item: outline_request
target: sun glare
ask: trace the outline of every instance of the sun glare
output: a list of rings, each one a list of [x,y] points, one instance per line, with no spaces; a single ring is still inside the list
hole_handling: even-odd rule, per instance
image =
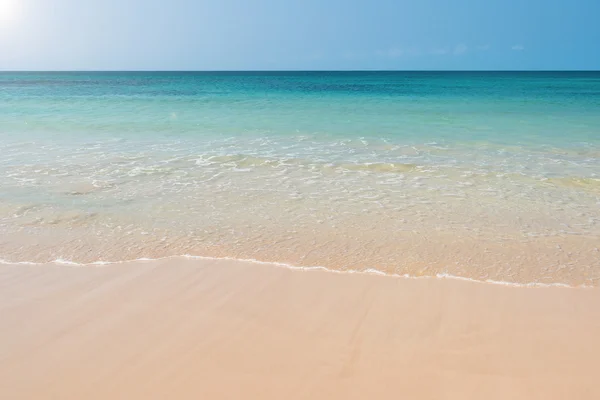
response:
[[[4,25],[14,21],[18,15],[18,0],[0,0],[0,25]]]

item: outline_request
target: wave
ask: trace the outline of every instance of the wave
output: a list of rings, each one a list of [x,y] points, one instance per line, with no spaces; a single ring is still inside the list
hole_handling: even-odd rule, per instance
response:
[[[278,158],[264,157],[240,154],[233,155],[213,156],[203,157],[197,161],[197,165],[202,165],[221,164],[227,166],[233,166],[237,168],[259,167],[263,166],[270,167],[289,166],[293,165],[297,166],[314,167],[326,169],[339,169],[353,171],[363,171],[393,173],[401,173],[413,171],[419,167],[415,164],[409,163],[379,162],[371,163],[356,163],[344,162],[340,163],[322,162],[299,158]]]
[[[339,168],[352,171],[366,171],[370,172],[393,173],[402,173],[411,172],[417,170],[418,166],[416,164],[408,163],[361,163],[363,164],[355,163],[345,163],[338,166]]]
[[[24,261],[14,262],[0,258],[0,264],[9,265],[29,265],[42,266],[50,264],[54,264],[75,267],[101,267],[111,265],[138,262],[152,262],[164,260],[184,259],[201,260],[231,261],[280,267],[296,271],[321,271],[329,273],[343,274],[375,275],[389,278],[404,279],[444,279],[464,281],[479,284],[489,284],[505,286],[517,288],[547,288],[554,287],[570,289],[593,289],[593,286],[585,285],[580,285],[576,286],[558,282],[549,284],[536,282],[520,283],[516,282],[492,280],[492,279],[481,280],[444,273],[439,273],[432,276],[415,276],[407,274],[391,274],[372,268],[361,270],[340,270],[332,269],[322,266],[298,266],[282,262],[262,261],[254,259],[244,259],[229,257],[215,257],[192,255],[184,254],[184,255],[155,258],[141,258],[128,260],[114,261],[96,261],[88,263],[80,263],[69,260],[59,259],[47,262],[36,262]]]
[[[600,193],[600,178],[593,178],[571,177],[562,177],[558,178],[550,178],[546,181],[558,186],[567,187],[576,189],[580,189],[597,193]]]

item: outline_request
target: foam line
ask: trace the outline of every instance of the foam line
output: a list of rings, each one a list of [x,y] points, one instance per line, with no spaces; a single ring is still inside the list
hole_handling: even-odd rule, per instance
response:
[[[100,260],[88,263],[79,263],[61,258],[47,262],[36,262],[24,261],[14,262],[3,259],[0,259],[0,264],[9,265],[38,265],[55,264],[80,267],[103,266],[118,264],[138,262],[149,262],[180,258],[202,260],[233,261],[281,267],[298,271],[322,271],[330,273],[345,274],[375,275],[395,278],[410,279],[447,279],[465,281],[476,283],[490,284],[522,288],[545,288],[550,287],[573,288],[593,288],[593,286],[585,285],[581,285],[575,286],[564,283],[548,283],[550,284],[535,282],[523,283],[493,280],[492,279],[480,280],[443,273],[439,273],[434,276],[414,276],[407,274],[391,274],[372,268],[364,270],[338,270],[332,269],[322,266],[297,266],[287,263],[262,261],[254,259],[242,259],[230,257],[216,257],[192,255],[184,254],[184,255],[153,258],[148,258],[144,257],[136,259],[117,261],[102,261]]]

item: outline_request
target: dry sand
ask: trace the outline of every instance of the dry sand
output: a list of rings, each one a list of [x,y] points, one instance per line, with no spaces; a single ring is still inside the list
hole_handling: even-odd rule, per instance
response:
[[[443,279],[409,279],[318,271],[295,271],[275,266],[229,261],[176,259],[81,267],[58,265],[0,265],[0,399],[462,399],[600,399],[600,289],[521,288]]]

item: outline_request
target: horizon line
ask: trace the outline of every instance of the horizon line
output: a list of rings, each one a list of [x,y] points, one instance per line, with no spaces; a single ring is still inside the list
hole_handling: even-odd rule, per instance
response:
[[[23,73],[36,72],[40,73],[61,72],[159,72],[173,72],[206,73],[235,73],[254,72],[258,73],[279,72],[600,72],[600,69],[497,69],[460,69],[417,69],[413,70],[409,69],[332,69],[234,69],[206,69],[204,70],[182,69],[87,69],[30,69],[6,70],[0,69],[0,73]]]

